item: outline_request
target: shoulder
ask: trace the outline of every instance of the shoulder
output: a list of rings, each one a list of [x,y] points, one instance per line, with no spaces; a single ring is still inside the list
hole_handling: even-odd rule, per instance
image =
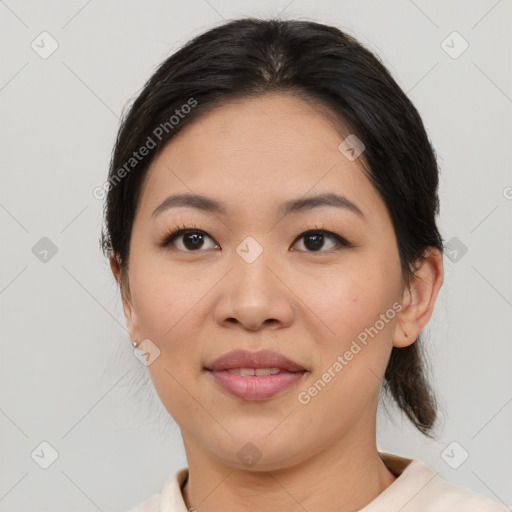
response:
[[[154,494],[141,503],[126,512],[187,512],[186,506],[183,499],[181,489],[183,485],[188,477],[188,466],[174,471],[167,480],[161,492]]]
[[[511,512],[507,507],[496,502],[484,495],[444,479],[441,475],[419,460],[406,459],[397,455],[386,453],[381,453],[381,458],[391,471],[397,475],[397,479],[379,496],[368,507],[364,508],[364,512],[388,512],[392,510],[399,510],[403,512]]]
[[[485,496],[470,489],[450,482],[435,474],[432,483],[432,487],[425,502],[425,512],[507,512],[511,510]]]

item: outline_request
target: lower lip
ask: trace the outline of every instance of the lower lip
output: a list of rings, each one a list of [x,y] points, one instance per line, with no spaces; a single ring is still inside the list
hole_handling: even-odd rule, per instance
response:
[[[285,389],[300,381],[306,372],[285,372],[274,375],[262,376],[242,376],[229,373],[226,369],[225,371],[210,371],[218,385],[224,390],[237,397],[247,401],[260,401],[268,399]]]

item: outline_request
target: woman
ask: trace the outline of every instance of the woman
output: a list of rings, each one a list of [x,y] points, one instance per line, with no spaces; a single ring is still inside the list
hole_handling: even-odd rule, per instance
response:
[[[380,388],[386,389],[419,431],[430,436],[436,417],[435,400],[426,378],[418,337],[429,320],[443,279],[442,240],[436,225],[438,176],[436,159],[419,114],[378,59],[354,39],[335,28],[311,22],[243,19],[227,23],[198,36],[165,61],[149,80],[122,122],[113,154],[109,178],[103,246],[120,289],[129,333],[165,408],[180,427],[189,466],[170,476],[164,490],[132,510],[141,511],[299,510],[316,511],[500,511],[506,509],[482,495],[447,482],[422,463],[376,450],[376,415]]]

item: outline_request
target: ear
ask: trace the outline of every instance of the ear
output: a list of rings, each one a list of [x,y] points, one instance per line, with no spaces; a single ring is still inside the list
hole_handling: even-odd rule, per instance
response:
[[[421,259],[417,261],[413,279],[404,289],[401,302],[402,308],[398,315],[397,324],[393,339],[393,346],[401,348],[408,346],[415,342],[422,330],[431,318],[437,296],[443,282],[443,266],[442,253],[436,248],[431,247],[425,253]]]
[[[111,270],[118,285],[122,300],[123,310],[128,331],[131,340],[136,340],[140,343],[140,337],[138,325],[137,316],[134,310],[129,285],[128,276],[127,272],[123,274],[120,257],[116,253],[112,253],[109,259]]]

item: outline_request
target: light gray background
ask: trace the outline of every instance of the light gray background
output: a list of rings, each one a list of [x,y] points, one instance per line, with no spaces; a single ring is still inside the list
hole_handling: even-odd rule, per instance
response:
[[[378,448],[425,461],[444,477],[512,506],[512,380],[510,368],[512,357],[512,177],[511,168],[512,60],[510,24],[512,13],[511,0],[451,1],[244,1],[224,0],[158,1],[0,1],[1,45],[0,93],[2,124],[0,211],[1,242],[0,279],[1,342],[0,371],[0,511],[124,511],[160,490],[172,471],[186,464],[179,431],[152,394],[140,386],[146,370],[132,354],[119,299],[109,268],[98,247],[103,204],[91,192],[104,182],[122,108],[136,95],[159,63],[188,39],[226,19],[250,15],[310,19],[337,25],[377,52],[422,114],[441,164],[441,232],[447,241],[455,237],[469,249],[454,262],[445,256],[445,283],[427,332],[436,386],[444,413],[440,442],[430,442],[392,411],[393,421],[381,416]],[[47,30],[60,46],[45,60],[31,48],[32,41],[50,47],[38,34]],[[49,237],[58,251],[44,263],[31,250],[42,237]],[[37,448],[41,461],[51,453],[40,442],[47,441],[59,454],[49,469],[42,469],[30,455]],[[470,45],[457,59],[445,52],[459,50],[461,41],[446,38],[456,30]],[[453,466],[467,451],[470,457],[456,470],[446,463],[441,452],[456,440],[446,453]]]

